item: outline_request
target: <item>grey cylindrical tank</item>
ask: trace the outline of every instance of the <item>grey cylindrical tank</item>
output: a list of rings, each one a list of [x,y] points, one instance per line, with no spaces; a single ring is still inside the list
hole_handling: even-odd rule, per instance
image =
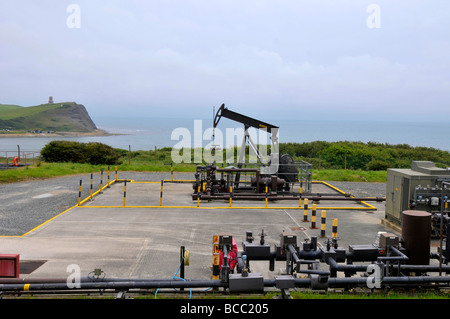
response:
[[[407,210],[402,212],[402,236],[407,255],[409,258],[409,264],[416,265],[428,265],[430,261],[430,248],[431,226],[431,213],[424,211]]]

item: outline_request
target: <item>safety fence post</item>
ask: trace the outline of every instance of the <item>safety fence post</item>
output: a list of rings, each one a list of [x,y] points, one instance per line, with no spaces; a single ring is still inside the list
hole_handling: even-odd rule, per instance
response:
[[[201,186],[199,184],[198,188],[197,197],[197,207],[199,207],[200,197]]]
[[[82,181],[80,178],[79,189],[78,204],[78,206],[80,206],[81,200],[82,182]]]
[[[124,184],[124,195],[123,202],[123,206],[125,206],[126,202],[126,186],[127,182],[125,179]]]
[[[232,202],[233,192],[233,188],[234,187],[230,186],[230,195],[229,202],[229,206],[232,207]]]
[[[161,180],[161,184],[160,197],[160,206],[162,206],[163,191],[163,182],[165,181]]]
[[[265,192],[265,206],[267,209],[268,205],[268,187],[266,183]]]
[[[100,182],[100,189],[99,193],[102,193],[103,185],[103,169],[101,169]]]
[[[110,166],[108,165],[107,180],[108,184],[107,182],[107,188],[110,188]]]
[[[91,173],[90,188],[90,200],[92,200],[93,192],[93,173]]]

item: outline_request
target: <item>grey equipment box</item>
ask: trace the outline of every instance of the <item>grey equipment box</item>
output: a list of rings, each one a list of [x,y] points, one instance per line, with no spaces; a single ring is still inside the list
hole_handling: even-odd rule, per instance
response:
[[[382,233],[381,235],[380,233],[379,246],[384,249],[385,249],[390,246],[398,247],[399,245],[399,237],[396,235],[392,233]]]
[[[399,226],[401,226],[402,212],[415,208],[410,207],[411,203],[419,203],[417,196],[418,189],[431,189],[442,183],[437,180],[440,178],[450,178],[450,170],[436,167],[434,163],[429,161],[412,161],[411,165],[411,169],[393,169],[391,168],[387,170],[385,213],[385,219]],[[427,207],[420,207],[420,210],[430,211],[432,201],[430,200]],[[435,194],[440,197],[439,191]],[[447,189],[447,195],[449,194]]]

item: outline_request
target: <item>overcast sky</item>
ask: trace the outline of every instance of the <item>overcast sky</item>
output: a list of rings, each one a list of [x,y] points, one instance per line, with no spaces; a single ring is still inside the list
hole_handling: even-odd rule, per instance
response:
[[[450,2],[441,0],[376,1],[354,0],[240,0],[92,1],[60,0],[46,1],[2,1],[0,7],[0,103],[27,106],[45,103],[51,94],[57,102],[74,101],[85,105],[91,115],[95,117],[105,114],[117,116],[153,116],[207,118],[223,103],[230,109],[265,120],[310,117],[336,119],[342,117],[347,118],[441,120],[447,116],[450,94]]]

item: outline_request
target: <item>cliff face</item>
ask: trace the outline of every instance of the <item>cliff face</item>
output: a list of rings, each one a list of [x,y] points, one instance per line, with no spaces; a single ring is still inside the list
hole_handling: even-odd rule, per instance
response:
[[[19,107],[3,112],[3,116],[0,114],[0,129],[21,130],[40,130],[60,132],[92,132],[98,129],[86,110],[82,104],[78,104],[74,102],[65,102],[63,103],[45,104],[29,107]],[[0,105],[0,113],[2,109]]]

